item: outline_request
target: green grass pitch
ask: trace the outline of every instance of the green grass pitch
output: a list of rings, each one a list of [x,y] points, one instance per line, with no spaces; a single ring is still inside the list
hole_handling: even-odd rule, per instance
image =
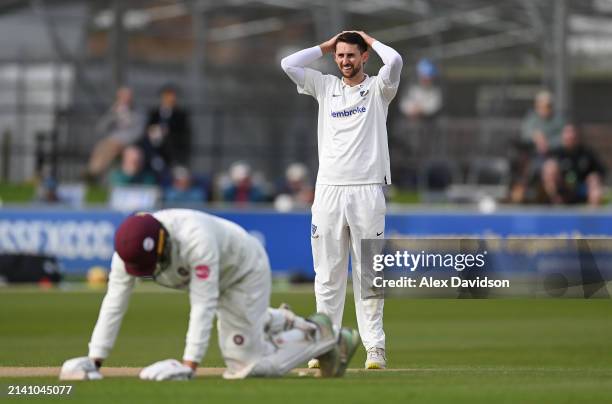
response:
[[[293,375],[280,379],[253,379],[227,382],[219,377],[201,377],[188,382],[145,382],[132,378],[108,378],[99,382],[75,382],[71,397],[44,397],[45,401],[101,403],[175,403],[179,402],[228,403],[314,403],[325,402],[348,403],[425,402],[482,403],[525,402],[612,402],[612,300],[432,300],[388,299],[385,308],[385,324],[390,371],[350,372],[344,379],[325,380]],[[0,289],[0,366],[59,366],[65,359],[86,354],[87,344],[103,294],[95,292],[22,292]],[[187,294],[142,291],[134,294],[114,351],[105,366],[144,366],[161,359],[181,357],[189,310]],[[32,385],[61,384],[54,378],[0,378],[0,402],[34,400],[30,397],[7,396],[8,385]],[[272,305],[288,302],[298,314],[310,314],[314,309],[314,297],[309,293],[274,293]],[[202,366],[211,367],[224,366],[214,337]],[[349,297],[345,312],[345,323],[355,325],[354,308]],[[365,353],[360,350],[351,364],[351,368],[362,368]]]

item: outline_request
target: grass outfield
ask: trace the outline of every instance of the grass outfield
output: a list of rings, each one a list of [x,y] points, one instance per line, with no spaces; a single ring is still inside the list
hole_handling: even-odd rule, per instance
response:
[[[102,381],[73,383],[71,402],[195,402],[232,402],[242,399],[246,402],[310,402],[454,402],[612,402],[612,300],[414,300],[392,299],[386,302],[385,317],[390,371],[363,372],[354,370],[341,380],[324,380],[292,375],[281,379],[257,379],[227,382],[219,377],[201,377],[189,382],[146,383],[133,378],[108,378]],[[67,358],[84,355],[103,293],[91,292],[19,292],[3,289],[0,293],[0,366],[59,366]],[[189,309],[187,295],[182,293],[136,292],[133,297],[114,351],[105,365],[142,367],[160,359],[181,357]],[[314,310],[313,296],[308,293],[273,294],[273,306],[286,301],[301,315]],[[31,397],[6,397],[9,384],[59,384],[56,378],[0,378],[0,401],[17,401]],[[224,366],[214,337],[203,366],[211,367]],[[346,309],[346,324],[355,324],[353,306],[350,301]],[[350,366],[356,369],[363,367],[364,353],[361,349]],[[67,400],[58,396],[47,400]]]

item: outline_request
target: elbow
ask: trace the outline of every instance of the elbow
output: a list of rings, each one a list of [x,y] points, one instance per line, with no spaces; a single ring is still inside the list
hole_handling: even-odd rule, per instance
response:
[[[288,72],[291,66],[287,59],[289,58],[287,57],[286,57],[281,60],[281,69],[282,67],[283,71]]]
[[[400,72],[403,67],[403,60],[400,54],[398,53],[396,53],[393,58],[391,62],[391,64],[395,67],[393,68],[399,70]]]

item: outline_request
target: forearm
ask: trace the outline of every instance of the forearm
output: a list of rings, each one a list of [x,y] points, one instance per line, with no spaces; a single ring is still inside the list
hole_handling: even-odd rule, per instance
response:
[[[323,56],[323,52],[320,46],[312,46],[314,47],[307,48],[294,53],[282,59],[281,64],[283,66],[300,67],[304,67],[308,65],[319,58]]]
[[[402,59],[400,54],[396,50],[389,46],[377,40],[373,42],[371,47],[379,56],[385,65],[393,65],[402,64]]]
[[[302,86],[304,85],[305,76],[304,67],[308,65],[323,56],[323,52],[321,46],[315,46],[313,47],[304,49],[288,56],[282,59],[281,66],[285,72],[297,85]]]
[[[108,356],[114,344],[119,331],[122,320],[127,309],[132,286],[129,284],[124,284],[114,285],[109,282],[109,288],[101,306],[100,313],[89,344],[89,357],[100,362]]]
[[[389,83],[395,83],[399,82],[403,63],[401,55],[392,48],[378,41],[374,41],[371,46],[373,50],[377,53],[385,65],[381,72],[384,76],[385,81]]]
[[[102,360],[108,357],[115,343],[125,311],[113,310],[114,311],[106,310],[101,314],[95,327],[89,345],[89,357]]]
[[[187,333],[185,350],[183,357],[183,363],[195,369],[202,359],[208,347],[212,325],[213,318],[215,311],[215,304],[201,304],[203,303],[195,304],[192,301],[189,324],[189,328]]]

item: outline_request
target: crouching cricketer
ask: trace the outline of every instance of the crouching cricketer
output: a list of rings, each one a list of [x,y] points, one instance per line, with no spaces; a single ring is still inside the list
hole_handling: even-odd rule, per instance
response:
[[[162,286],[187,290],[190,297],[190,316],[184,353],[182,362],[172,359],[159,361],[140,371],[140,378],[146,380],[183,380],[192,378],[207,349],[213,318],[216,313],[219,344],[227,368],[222,377],[228,379],[239,379],[252,376],[280,376],[313,357],[318,357],[321,363],[321,373],[325,378],[342,376],[359,343],[359,335],[356,330],[343,329],[335,336],[330,318],[323,314],[316,314],[306,319],[299,317],[286,308],[275,309],[269,308],[271,277],[268,258],[261,244],[237,224],[202,212],[183,209],[171,209],[149,214],[140,214],[128,217],[117,230],[108,286],[90,342],[88,356],[67,360],[61,368],[60,380],[91,380],[103,378],[99,369],[113,347],[137,277],[149,277]]]

